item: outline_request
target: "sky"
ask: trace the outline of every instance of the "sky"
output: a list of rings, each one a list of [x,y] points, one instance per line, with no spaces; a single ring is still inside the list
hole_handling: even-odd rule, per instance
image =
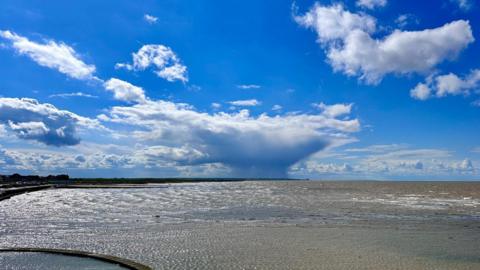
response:
[[[480,47],[476,39],[480,36],[480,2],[472,0],[436,0],[424,1],[402,0],[296,1],[279,0],[205,1],[98,1],[90,0],[74,1],[2,0],[0,11],[0,174],[68,174],[75,177],[239,177],[400,180],[479,180],[480,176]]]

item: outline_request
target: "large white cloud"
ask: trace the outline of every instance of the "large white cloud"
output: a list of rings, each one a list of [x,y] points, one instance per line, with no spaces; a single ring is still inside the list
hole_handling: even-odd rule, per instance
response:
[[[11,41],[11,45],[18,53],[29,57],[38,64],[58,71],[70,77],[83,80],[90,79],[94,79],[95,66],[84,63],[74,49],[62,42],[56,42],[52,40],[48,40],[43,43],[34,42],[25,37],[16,34],[16,33],[9,31],[0,31],[0,37]]]
[[[296,22],[305,27],[315,30],[318,36],[318,42],[324,45],[329,45],[328,43],[344,39],[354,30],[361,30],[368,33],[373,33],[376,28],[376,21],[373,17],[363,14],[358,14],[352,13],[344,9],[344,8],[341,4],[337,4],[330,6],[323,6],[316,2],[313,7],[306,13],[304,15],[295,17]]]
[[[57,109],[55,106],[47,103],[39,103],[37,100],[24,98],[0,98],[0,124],[6,126],[7,131],[11,131],[18,137],[22,139],[33,140],[49,145],[58,146],[78,144],[80,140],[77,134],[77,127],[96,128],[100,127],[98,121],[79,116],[71,112]]]
[[[378,84],[386,74],[394,73],[395,74],[426,73],[430,71],[441,62],[453,59],[474,40],[469,22],[462,20],[455,21],[436,28],[417,31],[404,31],[396,30],[382,38],[371,37],[376,28],[375,20],[368,15],[352,13],[346,10],[341,5],[323,6],[317,3],[305,14],[294,18],[302,26],[313,29],[317,33],[318,41],[325,50],[329,62],[335,71],[339,71],[351,76],[357,76],[363,81],[369,84]]]
[[[477,90],[480,86],[480,70],[474,69],[467,75],[462,78],[455,74],[451,73],[443,75],[432,76],[427,78],[426,82],[420,83],[415,86],[415,88],[411,89],[410,94],[413,98],[421,100],[425,100],[433,97],[440,98],[445,97],[449,95],[469,95],[473,90]]]
[[[146,101],[144,90],[140,87],[131,84],[131,83],[116,78],[112,78],[107,81],[104,84],[105,89],[114,93],[114,99],[120,100],[128,102],[132,102],[141,103]]]
[[[128,70],[141,71],[151,67],[155,67],[154,73],[158,76],[171,82],[176,81],[188,82],[187,67],[181,63],[180,59],[171,48],[163,45],[151,44],[142,46],[138,52],[132,54],[133,60],[133,64],[118,63],[114,66],[117,68],[125,68]]]
[[[358,119],[338,119],[327,114],[295,114],[279,116],[270,116],[263,114],[257,117],[250,116],[249,112],[245,110],[231,114],[222,112],[214,114],[200,113],[189,105],[164,101],[148,101],[144,103],[126,107],[118,106],[111,109],[108,116],[101,116],[102,121],[130,126],[134,138],[143,144],[149,145],[148,152],[150,157],[158,153],[171,155],[177,153],[189,153],[190,159],[182,159],[182,162],[190,165],[219,163],[226,165],[232,169],[235,176],[256,176],[285,177],[289,166],[310,155],[330,146],[334,146],[353,141],[349,134],[358,131],[360,127]],[[172,151],[162,146],[174,147],[183,150]]]

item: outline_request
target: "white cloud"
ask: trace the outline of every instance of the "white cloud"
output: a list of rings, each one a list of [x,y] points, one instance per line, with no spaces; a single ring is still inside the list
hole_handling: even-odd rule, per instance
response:
[[[212,105],[211,106],[212,108],[217,110],[221,108],[222,106],[220,103],[214,102],[210,104]]]
[[[8,136],[8,131],[7,133],[6,126],[4,124],[0,124],[0,138],[4,139],[5,138]]]
[[[419,83],[415,88],[411,90],[411,97],[421,100],[425,100],[432,97],[440,98],[445,97],[449,95],[468,95],[474,90],[480,88],[480,70],[476,69],[473,70],[467,75],[462,78],[452,73],[447,74],[443,75],[432,76],[428,78],[425,83]]]
[[[480,81],[480,70],[474,70],[463,79],[452,73],[445,75],[439,76],[435,78],[437,93],[436,93],[438,97],[443,97],[447,95],[456,95],[464,93],[467,94],[471,90],[479,87]]]
[[[265,114],[255,117],[250,116],[248,110],[242,110],[237,113],[221,113],[211,114],[197,112],[190,105],[163,101],[152,101],[148,100],[144,103],[126,107],[113,107],[107,116],[101,117],[103,121],[125,125],[129,125],[132,130],[132,138],[151,147],[164,146],[179,148],[185,147],[180,153],[189,152],[194,153],[195,158],[185,161],[188,165],[221,163],[232,169],[234,175],[282,177],[286,176],[287,168],[298,161],[326,148],[340,145],[353,141],[349,134],[359,130],[359,120],[340,120],[325,114],[301,114],[278,116],[271,117]],[[170,150],[160,147],[161,153],[170,152]]]
[[[382,7],[386,6],[387,2],[387,0],[357,0],[356,5],[362,7],[370,9],[373,9],[377,7]]]
[[[389,174],[392,175],[405,173],[415,175],[420,173],[425,176],[442,176],[469,173],[474,173],[474,168],[473,163],[467,159],[460,161],[453,159],[452,152],[439,149],[410,149],[406,147],[405,148],[381,153],[375,153],[363,158],[359,165],[366,172],[373,172],[385,171]]]
[[[81,145],[69,147],[69,151],[61,151],[54,148],[30,149],[0,149],[0,164],[2,171],[11,173],[20,172],[42,174],[52,174],[67,173],[76,176],[85,176],[89,177],[96,176],[100,173],[105,173],[112,177],[136,177],[140,175],[153,177],[158,176],[159,169],[165,175],[174,177],[183,176],[196,176],[203,175],[207,177],[228,175],[229,169],[218,163],[193,165],[187,165],[202,155],[187,146],[177,148],[173,147],[161,146],[131,148],[115,153],[115,149],[122,148],[116,145],[94,144],[84,142],[85,147],[93,151],[83,151]]]
[[[150,24],[155,24],[158,20],[158,18],[152,15],[146,14],[144,16],[144,20]]]
[[[53,94],[49,96],[49,98],[53,98],[58,97],[62,98],[77,97],[94,98],[98,98],[98,96],[96,96],[89,94],[81,92],[73,92],[71,93],[65,93]]]
[[[450,0],[453,2],[458,5],[459,8],[465,11],[466,11],[470,10],[473,4],[472,4],[471,0]]]
[[[420,100],[426,100],[431,97],[431,93],[432,91],[429,86],[423,83],[419,83],[416,87],[410,90],[410,96],[413,98]]]
[[[187,70],[186,66],[183,65],[178,63],[176,63],[171,66],[166,67],[158,71],[157,74],[160,77],[165,79],[170,82],[172,82],[178,80],[185,82],[188,80],[186,76]]]
[[[341,5],[325,6],[316,3],[305,15],[295,17],[296,21],[304,27],[313,29],[317,33],[318,41],[325,50],[329,62],[335,71],[342,72],[349,76],[357,76],[363,81],[369,84],[378,84],[385,75],[392,73],[396,74],[427,73],[440,63],[446,60],[452,60],[474,40],[469,22],[462,20],[454,21],[437,28],[415,31],[404,31],[396,30],[381,39],[376,39],[372,37],[376,27],[375,19],[365,14],[357,14],[347,11]]]
[[[291,172],[293,176],[300,177],[315,177],[315,175],[321,177],[327,175],[328,177],[348,179],[407,179],[411,180],[418,179],[442,179],[458,177],[458,179],[470,179],[478,173],[478,168],[474,161],[467,159],[459,159],[454,156],[454,152],[442,149],[432,149],[412,148],[408,145],[396,144],[390,145],[374,145],[362,148],[357,148],[328,150],[313,156],[293,166]]]
[[[46,67],[56,70],[72,78],[84,80],[95,79],[93,75],[95,71],[95,66],[84,63],[74,49],[62,42],[58,43],[52,40],[48,40],[42,44],[31,41],[25,37],[20,36],[15,33],[8,31],[0,31],[0,37],[11,41],[12,47],[20,54],[27,56],[40,65]]]
[[[237,88],[242,89],[258,89],[262,87],[260,85],[250,84],[244,84],[242,85],[237,85]]]
[[[128,70],[141,71],[153,66],[155,68],[154,73],[158,76],[171,82],[176,81],[188,82],[187,71],[187,67],[183,65],[177,55],[174,53],[172,49],[163,45],[157,45],[151,44],[142,46],[138,52],[132,54],[134,64],[118,63],[114,66],[117,68],[124,68]]]
[[[341,104],[327,105],[322,102],[317,104],[318,103],[311,104],[315,107],[323,111],[323,114],[327,115],[331,117],[336,117],[348,114],[350,114],[351,110],[353,104]]]
[[[329,45],[327,43],[332,42],[346,38],[353,30],[361,30],[368,33],[373,33],[376,28],[376,20],[372,17],[365,14],[358,14],[352,13],[344,9],[343,5],[337,4],[330,6],[323,6],[316,2],[313,7],[308,12],[302,16],[295,16],[296,22],[305,27],[315,30],[318,36],[318,42],[324,45]]]
[[[359,148],[349,148],[345,150],[345,152],[360,153],[382,153],[395,151],[406,148],[406,146],[405,145],[397,144],[382,144],[378,145],[371,145],[367,147]]]
[[[331,48],[328,53],[328,57],[335,71],[342,71],[348,75],[354,76],[358,76],[367,83],[374,84],[379,83],[384,76],[389,73],[405,74],[414,73],[424,73],[429,71],[438,64],[448,59],[452,59],[471,42],[473,42],[473,37],[469,23],[465,21],[456,21],[438,28],[419,31],[404,32],[397,30],[382,40],[374,40],[367,33],[360,31],[354,31],[346,38],[344,46],[340,48]]]
[[[162,160],[164,164],[169,162],[173,162],[172,166],[173,165],[183,165],[194,164],[203,159],[208,158],[208,156],[196,149],[190,147],[186,145],[179,147],[172,147],[160,145],[156,145],[154,146],[146,147],[140,150],[135,152],[135,162],[142,164],[155,164]]]
[[[291,168],[292,173],[303,173],[308,175],[325,174],[331,175],[334,174],[338,174],[345,175],[354,172],[355,169],[347,163],[339,164],[332,163],[318,162],[313,160],[309,160],[302,163],[296,165]]]
[[[79,116],[71,112],[57,109],[55,106],[47,103],[40,103],[33,99],[21,98],[23,99],[13,98],[0,98],[0,123],[5,125],[7,130],[12,132],[18,137],[22,139],[33,140],[49,145],[58,146],[78,144],[80,140],[77,135],[77,127],[100,128],[99,123],[95,120]]]
[[[15,123],[9,120],[8,124],[9,128],[13,131],[21,138],[28,139],[35,138],[40,136],[44,136],[51,131],[50,130],[50,129],[46,127],[46,125],[42,122],[37,122],[33,121],[29,122],[25,122]],[[65,135],[63,131],[62,132],[63,128],[60,128],[56,130],[55,131],[56,134],[64,137]]]
[[[250,99],[246,100],[240,100],[227,102],[230,104],[236,106],[257,106],[261,105],[261,102],[255,99]]]
[[[395,19],[395,23],[397,24],[399,28],[403,28],[410,24],[418,24],[419,22],[419,21],[414,15],[410,14],[401,14]]]
[[[478,100],[476,100],[471,103],[472,105],[476,107],[480,107],[480,99]]]
[[[273,106],[272,109],[273,111],[277,111],[282,110],[283,107],[280,105],[277,104]]]
[[[457,164],[457,168],[456,169],[463,172],[471,172],[475,171],[475,169],[471,160],[467,159],[464,159],[464,160]]]
[[[142,103],[146,101],[144,90],[140,87],[133,85],[128,82],[116,78],[112,78],[107,81],[104,84],[105,89],[114,93],[114,98],[118,100],[126,101],[127,102],[131,102]]]

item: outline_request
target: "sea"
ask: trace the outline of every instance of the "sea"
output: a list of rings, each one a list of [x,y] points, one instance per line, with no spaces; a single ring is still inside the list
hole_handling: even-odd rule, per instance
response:
[[[19,195],[0,202],[0,248],[26,247],[71,249],[106,254],[130,259],[150,266],[154,269],[370,269],[436,269],[480,269],[480,182],[420,182],[356,181],[247,181],[243,182],[213,182],[170,184],[151,184],[135,188],[63,189],[50,189]],[[0,269],[16,269],[1,262],[2,256],[0,251]]]

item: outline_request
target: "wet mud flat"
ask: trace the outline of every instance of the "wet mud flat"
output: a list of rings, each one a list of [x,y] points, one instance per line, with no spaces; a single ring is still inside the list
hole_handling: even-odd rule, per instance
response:
[[[173,185],[166,188],[130,189],[64,189],[46,190],[17,196],[0,204],[0,247],[25,246],[76,249],[114,255],[145,263],[156,269],[183,269],[187,268],[206,269],[480,269],[480,183],[423,183],[286,181],[280,182],[202,183]]]

